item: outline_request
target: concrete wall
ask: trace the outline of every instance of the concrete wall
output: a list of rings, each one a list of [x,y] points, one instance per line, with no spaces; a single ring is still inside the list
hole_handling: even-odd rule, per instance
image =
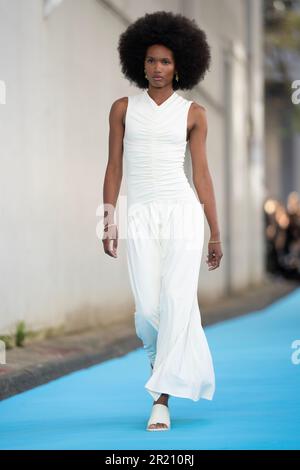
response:
[[[209,120],[208,157],[215,188],[224,255],[221,268],[208,272],[205,262],[206,244],[199,281],[199,296],[214,299],[225,293],[259,281],[263,275],[261,219],[261,199],[263,192],[263,130],[261,116],[262,110],[261,25],[260,0],[245,1],[239,0],[151,1],[123,0],[63,0],[45,16],[45,3],[41,0],[11,1],[0,0],[0,79],[6,83],[6,105],[0,105],[1,171],[1,224],[0,267],[1,285],[0,334],[11,332],[18,320],[25,319],[28,328],[36,330],[63,325],[68,332],[133,314],[133,300],[129,284],[125,252],[125,240],[120,240],[117,260],[103,254],[102,243],[96,235],[98,205],[102,203],[102,188],[108,153],[108,115],[111,104],[116,98],[139,92],[121,74],[117,49],[118,37],[129,23],[145,13],[161,9],[181,12],[196,19],[206,31],[212,47],[213,59],[212,68],[205,81],[189,93],[180,92],[183,96],[196,100],[207,108]],[[249,123],[255,121],[251,134],[251,144],[249,148]],[[251,50],[250,82],[248,46]],[[123,181],[120,196],[126,194]],[[206,243],[208,239],[208,227],[206,223]],[[190,167],[187,153],[187,172]],[[249,8],[252,20],[249,24]]]

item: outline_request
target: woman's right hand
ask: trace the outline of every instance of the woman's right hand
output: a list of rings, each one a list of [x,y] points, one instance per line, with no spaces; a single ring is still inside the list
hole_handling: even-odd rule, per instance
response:
[[[103,244],[104,252],[110,256],[113,257],[117,258],[117,254],[118,238],[118,230],[117,225],[113,224],[115,225],[111,225],[108,227],[104,227],[103,236],[102,240]]]

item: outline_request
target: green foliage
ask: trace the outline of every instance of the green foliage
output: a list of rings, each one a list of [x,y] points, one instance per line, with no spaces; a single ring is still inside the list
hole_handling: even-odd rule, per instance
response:
[[[27,335],[25,323],[24,321],[19,321],[16,328],[15,338],[15,342],[16,346],[20,347],[24,346],[24,342]]]
[[[0,335],[0,340],[4,342],[5,344],[5,348],[8,349],[12,349],[14,346],[14,337],[11,335],[2,335],[1,337]]]
[[[266,71],[268,77],[274,73],[280,76],[282,80],[287,82],[293,80],[291,62],[300,63],[300,15],[298,10],[286,10],[272,21],[266,22],[265,33],[265,48],[267,61],[266,66]]]

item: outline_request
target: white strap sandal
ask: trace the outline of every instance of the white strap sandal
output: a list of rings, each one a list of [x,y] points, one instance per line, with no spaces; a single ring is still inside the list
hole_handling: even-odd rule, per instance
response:
[[[146,430],[149,431],[166,431],[170,430],[170,418],[169,407],[165,405],[161,404],[153,404],[152,409],[152,411],[150,417],[148,421]],[[148,427],[152,424],[156,424],[158,423],[163,423],[167,425],[167,427],[151,428]]]

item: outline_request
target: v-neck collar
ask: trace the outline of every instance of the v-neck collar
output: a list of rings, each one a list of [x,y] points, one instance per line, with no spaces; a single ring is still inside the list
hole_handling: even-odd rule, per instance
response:
[[[147,89],[143,91],[145,92],[144,93],[153,107],[157,109],[161,109],[163,107],[177,95],[176,91],[175,91],[164,101],[159,105],[155,102],[155,101],[149,94]]]

